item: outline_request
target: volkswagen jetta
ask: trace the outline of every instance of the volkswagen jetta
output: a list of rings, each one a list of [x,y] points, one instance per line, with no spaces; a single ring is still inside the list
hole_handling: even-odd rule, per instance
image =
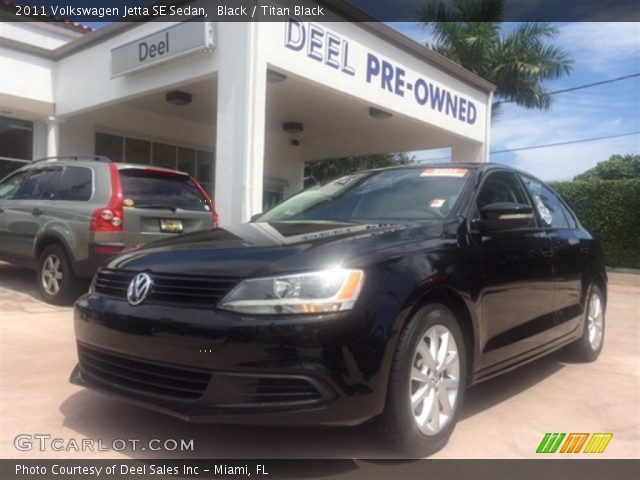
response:
[[[299,193],[247,224],[199,232],[152,244],[111,259],[96,274],[90,291],[75,304],[75,323],[79,360],[71,381],[189,420],[212,422],[248,422],[268,424],[353,425],[372,420],[409,455],[420,455],[441,447],[453,430],[468,386],[512,369],[567,345],[586,362],[597,359],[603,345],[606,278],[601,249],[567,206],[548,186],[530,175],[495,164],[450,164],[361,171]]]

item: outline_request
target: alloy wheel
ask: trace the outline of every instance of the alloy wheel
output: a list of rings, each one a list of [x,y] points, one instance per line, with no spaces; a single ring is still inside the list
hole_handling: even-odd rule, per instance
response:
[[[43,264],[41,276],[41,281],[44,289],[47,294],[54,296],[58,293],[62,285],[63,275],[61,268],[61,259],[56,255],[52,254],[47,256]]]
[[[460,360],[457,345],[453,334],[447,327],[438,324],[432,326],[426,330],[420,339],[415,350],[411,367],[410,392],[409,390],[411,410],[415,421],[419,429],[426,435],[435,435],[442,431],[451,420],[454,414],[459,390]]]
[[[588,339],[592,349],[595,351],[599,349],[603,338],[604,320],[604,314],[601,296],[596,292],[592,292],[589,301],[587,315],[587,319]]]

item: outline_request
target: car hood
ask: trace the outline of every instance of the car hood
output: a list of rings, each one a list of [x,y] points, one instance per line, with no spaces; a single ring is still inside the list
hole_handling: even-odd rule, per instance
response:
[[[148,270],[163,273],[234,277],[262,276],[292,272],[322,269],[334,266],[364,267],[370,263],[379,261],[381,257],[397,255],[399,246],[409,249],[411,245],[442,237],[443,224],[440,220],[417,225],[372,223],[368,224],[340,222],[251,223],[193,233],[153,243],[109,260],[104,267],[140,271]]]

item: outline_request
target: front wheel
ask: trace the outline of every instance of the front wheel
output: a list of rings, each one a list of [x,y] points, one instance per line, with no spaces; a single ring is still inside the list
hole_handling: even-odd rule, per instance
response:
[[[61,306],[70,304],[76,299],[80,292],[81,283],[74,273],[67,255],[63,248],[57,244],[52,244],[44,249],[39,258],[37,275],[38,279],[38,285],[41,295],[47,303]]]
[[[455,426],[466,389],[466,357],[465,344],[456,317],[449,308],[441,304],[430,304],[417,311],[401,334],[391,370],[386,408],[380,421],[383,434],[406,455],[423,456],[439,449],[446,443]]]
[[[582,336],[575,342],[571,346],[574,354],[577,359],[581,361],[588,362],[595,361],[599,356],[603,346],[605,329],[605,303],[603,294],[599,287],[595,284],[590,286],[587,292],[585,309],[583,321],[584,323],[584,328]]]

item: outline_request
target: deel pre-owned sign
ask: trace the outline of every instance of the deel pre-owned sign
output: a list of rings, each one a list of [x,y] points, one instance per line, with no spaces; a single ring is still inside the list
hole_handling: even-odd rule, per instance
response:
[[[186,55],[204,49],[211,49],[215,47],[214,23],[195,21],[180,23],[117,47],[111,49],[111,76],[116,77],[124,75]]]

